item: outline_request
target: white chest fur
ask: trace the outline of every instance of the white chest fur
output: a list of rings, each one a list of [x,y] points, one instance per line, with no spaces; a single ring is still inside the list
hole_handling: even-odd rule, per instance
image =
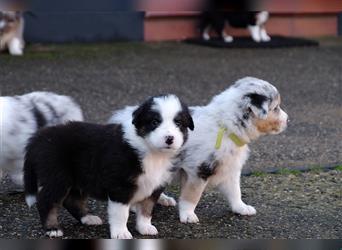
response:
[[[150,196],[156,188],[166,185],[171,179],[171,174],[170,169],[172,166],[170,159],[170,155],[161,153],[155,153],[153,154],[147,154],[142,161],[144,172],[143,174],[139,176],[137,182],[138,188],[131,202],[132,204],[140,201]]]
[[[211,176],[208,180],[210,186],[216,186],[222,182],[229,180],[230,177],[240,173],[243,166],[248,158],[249,150],[248,146],[236,147],[229,139],[225,139],[228,141],[222,147],[216,155],[216,159],[220,162],[219,166],[215,169],[215,175]]]

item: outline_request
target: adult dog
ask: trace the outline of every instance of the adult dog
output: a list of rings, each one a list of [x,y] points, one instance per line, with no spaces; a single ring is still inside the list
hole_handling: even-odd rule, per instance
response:
[[[25,44],[23,36],[24,28],[24,20],[21,12],[17,11],[0,11],[0,51],[7,48],[10,54],[17,56],[23,55],[23,52]]]
[[[29,139],[35,132],[44,127],[60,124],[69,121],[79,121],[83,120],[82,112],[79,106],[69,97],[47,92],[34,92],[19,96],[8,96],[0,97],[0,177],[4,174],[9,174],[13,182],[19,186],[23,186],[23,167],[25,148]]]
[[[154,235],[158,233],[157,229],[151,224],[151,214],[154,203],[171,177],[174,169],[173,159],[187,139],[188,135],[188,129],[194,130],[193,122],[187,107],[174,95],[164,95],[150,98],[131,112],[120,112],[116,124],[103,125],[75,122],[59,126],[47,128],[40,131],[32,138],[28,146],[24,168],[25,174],[25,188],[27,205],[31,206],[36,200],[36,194],[38,194],[38,209],[42,223],[46,230],[47,235],[51,237],[58,237],[64,235],[57,222],[58,209],[61,204],[78,220],[83,224],[92,225],[102,224],[102,220],[98,217],[88,213],[85,203],[87,195],[103,200],[108,200],[108,212],[111,238],[133,238],[126,226],[130,207],[134,205],[137,213],[136,229],[140,234]],[[38,186],[42,187],[38,192]]]

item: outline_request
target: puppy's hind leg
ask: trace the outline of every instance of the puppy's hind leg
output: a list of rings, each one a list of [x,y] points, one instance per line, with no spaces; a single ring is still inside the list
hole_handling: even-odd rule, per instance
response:
[[[72,216],[83,224],[88,225],[99,225],[103,224],[103,223],[100,217],[93,215],[92,215],[88,213],[87,204],[87,197],[81,194],[81,191],[76,189],[71,189],[68,195],[65,200],[64,199],[63,205]]]
[[[179,211],[180,221],[183,223],[198,223],[199,221],[198,217],[197,216],[194,211],[206,186],[207,182],[201,179],[197,178],[192,179],[192,180],[188,178],[189,179],[183,180],[181,191],[181,194],[179,200]]]
[[[19,187],[23,187],[24,183],[23,176],[23,167],[24,163],[23,160],[16,160],[12,162],[11,170],[9,171],[9,175],[13,183],[17,185]]]
[[[38,203],[37,205],[42,225],[46,230],[46,235],[51,238],[62,237],[63,233],[59,226],[58,219],[58,211],[65,198],[68,194],[69,188],[60,184],[54,183],[55,184],[50,183],[49,185],[45,185],[40,191],[38,195]]]
[[[165,206],[176,206],[177,203],[176,202],[174,198],[165,194],[166,193],[161,193],[161,194],[157,202],[159,204]]]

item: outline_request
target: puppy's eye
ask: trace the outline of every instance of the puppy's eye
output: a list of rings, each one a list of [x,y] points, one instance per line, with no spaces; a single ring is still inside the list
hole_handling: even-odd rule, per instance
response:
[[[154,126],[158,126],[160,123],[160,121],[156,119],[155,119],[151,121],[151,125]]]
[[[182,125],[182,121],[180,120],[176,120],[174,121],[176,126],[179,127],[183,126]]]
[[[273,110],[273,111],[278,112],[280,108],[278,104]]]

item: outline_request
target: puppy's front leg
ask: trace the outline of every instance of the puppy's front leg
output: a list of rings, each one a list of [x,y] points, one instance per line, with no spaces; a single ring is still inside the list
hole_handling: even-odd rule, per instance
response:
[[[261,39],[262,41],[267,42],[271,40],[271,37],[268,35],[266,30],[264,26],[263,26],[260,31]]]
[[[109,199],[108,204],[108,215],[109,219],[110,231],[111,238],[116,239],[132,239],[132,236],[127,227],[127,222],[129,215],[129,206],[130,205],[117,202],[115,202]]]
[[[179,211],[180,221],[183,223],[198,223],[199,221],[198,217],[197,216],[194,211],[206,186],[207,182],[203,180],[198,178],[194,178],[192,179],[188,178],[182,184],[181,193],[179,201]]]
[[[140,234],[145,235],[157,235],[158,231],[156,227],[151,224],[152,215],[152,211],[155,203],[156,202],[148,198],[143,201],[137,204],[136,209],[136,229]]]
[[[23,55],[23,47],[21,41],[17,38],[13,38],[13,39],[9,41],[8,46],[9,51],[11,55],[15,56],[19,56]]]
[[[228,178],[226,180],[219,184],[218,188],[223,194],[227,199],[230,204],[231,207],[233,212],[238,214],[245,215],[252,215],[256,214],[256,212],[255,208],[251,206],[244,203],[241,198],[240,180],[240,176],[241,172],[240,168],[237,169],[231,168],[232,170],[229,174]]]
[[[252,38],[255,42],[259,42],[261,41],[260,30],[260,26],[256,25],[252,25],[248,26],[248,29]]]
[[[155,226],[151,225],[152,214],[154,206],[157,202],[164,189],[163,187],[157,189],[153,192],[151,196],[136,204],[136,216],[137,214],[136,228],[139,233],[143,235],[157,235],[158,231]]]

